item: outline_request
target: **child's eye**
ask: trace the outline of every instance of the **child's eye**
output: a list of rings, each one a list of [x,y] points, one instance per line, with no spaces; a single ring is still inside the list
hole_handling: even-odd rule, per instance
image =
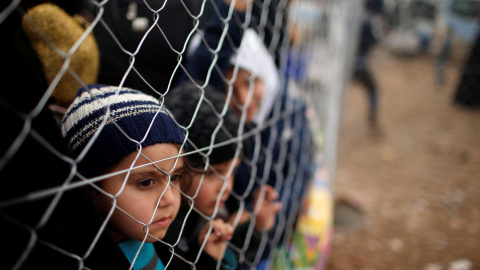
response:
[[[153,179],[149,178],[150,179],[145,179],[138,182],[137,185],[138,187],[142,188],[146,189],[144,188],[148,188],[150,187],[155,183]]]
[[[210,169],[206,171],[205,171],[204,175],[207,176],[211,176],[215,174],[216,173],[212,170]]]
[[[181,174],[175,174],[170,176],[170,181],[176,183],[177,183],[182,179],[183,175]]]

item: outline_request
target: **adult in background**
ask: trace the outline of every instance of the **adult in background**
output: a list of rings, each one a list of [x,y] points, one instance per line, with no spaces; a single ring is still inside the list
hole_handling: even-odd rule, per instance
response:
[[[375,36],[373,23],[372,21],[375,15],[381,14],[383,11],[383,0],[365,0],[364,5],[364,13],[361,24],[356,59],[354,63],[353,79],[363,84],[368,95],[368,122],[371,129],[376,131],[378,122],[378,89],[377,84],[371,72],[369,65],[369,60],[372,50],[378,41],[377,37]]]
[[[466,61],[460,81],[457,89],[453,97],[453,102],[458,105],[468,108],[472,109],[476,109],[480,108],[480,73],[478,68],[480,64],[480,32],[475,41],[468,58]],[[480,12],[480,3],[478,9]]]

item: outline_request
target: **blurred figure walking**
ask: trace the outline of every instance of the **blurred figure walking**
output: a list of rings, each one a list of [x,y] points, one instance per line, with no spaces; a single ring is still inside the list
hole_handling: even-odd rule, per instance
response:
[[[378,38],[376,37],[373,24],[373,20],[375,16],[381,14],[383,11],[383,0],[365,0],[364,5],[364,15],[362,19],[362,23],[360,33],[356,59],[354,65],[353,79],[362,83],[364,86],[368,94],[369,107],[368,116],[368,122],[372,130],[377,130],[378,100],[378,96],[377,85],[369,67],[369,56],[372,49],[378,42]]]

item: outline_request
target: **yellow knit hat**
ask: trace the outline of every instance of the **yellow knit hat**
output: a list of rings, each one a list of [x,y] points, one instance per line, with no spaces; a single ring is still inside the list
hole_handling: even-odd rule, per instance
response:
[[[29,10],[22,18],[22,26],[25,33],[29,39],[33,48],[36,52],[41,63],[46,80],[50,84],[60,71],[70,50],[79,40],[85,31],[87,23],[79,16],[72,17],[56,5],[47,3],[38,5]],[[96,41],[92,33],[89,33],[68,60],[70,60],[68,67],[71,72],[77,75],[72,76],[68,70],[63,75],[59,82],[56,86],[51,96],[55,103],[64,107],[68,107],[73,100],[78,89],[83,85],[96,83],[99,69],[99,52]]]

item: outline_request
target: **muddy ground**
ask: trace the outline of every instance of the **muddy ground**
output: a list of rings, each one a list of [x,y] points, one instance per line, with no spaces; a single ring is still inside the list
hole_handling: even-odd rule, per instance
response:
[[[379,117],[381,134],[372,133],[367,123],[367,102],[365,93],[360,84],[351,83],[346,93],[342,112],[336,176],[334,186],[337,195],[335,231],[326,270],[441,270],[480,269],[480,110],[474,111],[453,105],[451,101],[462,67],[462,59],[454,59],[447,67],[447,78],[445,86],[439,86],[435,81],[434,59],[430,54],[416,57],[401,57],[390,53],[383,48],[377,48],[373,56],[373,71],[379,86],[380,105]],[[349,203],[343,203],[342,199],[346,199]]]

